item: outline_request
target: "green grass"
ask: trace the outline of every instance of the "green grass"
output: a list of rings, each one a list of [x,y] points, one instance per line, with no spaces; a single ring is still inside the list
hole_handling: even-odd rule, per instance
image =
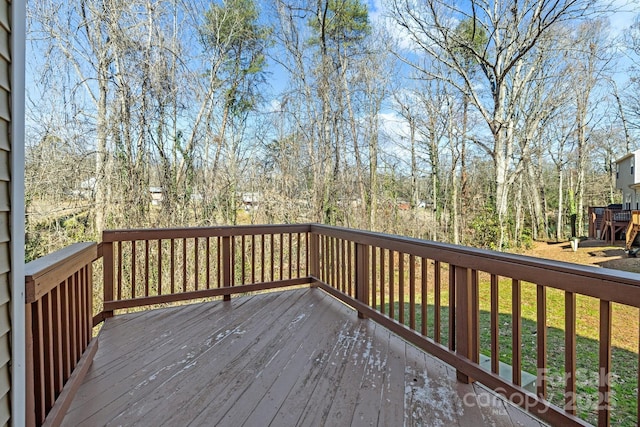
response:
[[[619,426],[637,426],[638,348],[638,308],[615,305],[613,313],[613,338],[611,382],[611,424]],[[576,300],[577,318],[576,358],[577,362],[576,380],[578,396],[578,417],[597,425],[599,334],[599,301],[593,298],[578,296]],[[564,292],[547,289],[547,336],[548,400],[559,407],[564,406]],[[537,365],[536,358],[537,332],[536,313],[536,286],[524,282],[521,287],[522,299],[521,307],[522,315],[522,370],[535,374]],[[499,345],[500,361],[512,365],[512,351],[511,280],[502,280],[499,286]],[[480,283],[480,341],[481,353],[490,356],[490,296],[488,283]],[[448,287],[442,286],[441,328],[441,343],[448,346]],[[433,296],[431,291],[427,298],[427,336],[434,338],[434,313]],[[421,305],[416,303],[416,329],[420,332],[421,318]],[[405,302],[405,324],[409,327],[409,304]],[[398,319],[399,304],[396,300],[394,304],[395,319]],[[385,305],[385,311],[388,315],[388,301]]]

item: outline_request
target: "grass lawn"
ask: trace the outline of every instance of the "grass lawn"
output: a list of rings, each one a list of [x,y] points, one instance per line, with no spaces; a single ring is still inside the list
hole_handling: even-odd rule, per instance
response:
[[[639,321],[637,308],[615,304],[613,308],[613,335],[611,389],[611,424],[619,426],[637,426],[638,348]],[[578,393],[578,415],[592,424],[597,424],[598,386],[598,365],[599,303],[597,299],[578,295],[576,301],[577,311],[576,322],[577,334],[576,354],[577,364],[576,381]],[[553,289],[547,289],[547,343],[548,399],[556,405],[562,407],[564,402],[564,292]],[[522,370],[535,374],[536,370],[536,285],[522,282],[521,292],[522,296]],[[500,361],[512,364],[511,311],[511,280],[504,279],[499,282],[499,345]],[[490,288],[488,277],[480,276],[480,352],[490,357]],[[442,285],[441,342],[448,345],[448,286]],[[429,289],[427,300],[428,337],[433,338],[434,316],[433,290]],[[416,304],[416,329],[420,330],[421,318],[421,306]],[[409,325],[409,304],[405,302],[405,324]],[[398,318],[399,304],[396,300],[394,305],[395,317]],[[416,302],[420,301],[420,297],[416,295]],[[387,314],[389,306],[385,304]]]

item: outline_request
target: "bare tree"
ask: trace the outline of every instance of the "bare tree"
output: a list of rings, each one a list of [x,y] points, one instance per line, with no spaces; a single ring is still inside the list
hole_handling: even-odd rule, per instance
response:
[[[585,173],[589,156],[590,131],[594,127],[598,114],[594,114],[595,89],[600,82],[606,82],[608,78],[608,66],[611,60],[605,35],[606,21],[600,20],[583,22],[578,26],[574,35],[571,39],[572,48],[568,50],[569,70],[573,77],[573,90],[575,102],[575,106],[577,163],[576,168],[577,172],[576,185],[576,230],[579,236],[584,230],[584,221]]]
[[[506,240],[506,222],[508,211],[509,190],[516,177],[509,166],[515,147],[515,123],[518,101],[524,89],[536,73],[535,63],[530,61],[542,38],[560,23],[584,17],[594,10],[595,1],[569,0],[565,1],[531,0],[516,3],[509,1],[472,1],[463,8],[440,0],[429,0],[417,7],[414,3],[407,0],[392,0],[393,15],[396,21],[410,37],[415,47],[453,72],[451,77],[424,67],[418,62],[406,58],[407,62],[427,78],[436,78],[447,82],[469,97],[471,103],[483,117],[492,135],[492,142],[476,139],[476,143],[490,155],[494,164],[494,205],[500,227],[499,249]],[[481,70],[481,78],[471,75],[459,55],[460,50],[476,60]],[[456,32],[451,23],[470,20],[472,29],[471,34]],[[476,42],[475,33],[486,35],[488,42],[480,47]]]

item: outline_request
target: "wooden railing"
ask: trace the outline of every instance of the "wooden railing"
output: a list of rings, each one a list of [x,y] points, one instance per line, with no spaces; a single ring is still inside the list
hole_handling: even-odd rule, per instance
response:
[[[621,304],[636,311],[640,306],[640,286],[636,274],[551,261],[401,237],[334,227],[304,224],[295,225],[108,231],[103,234],[104,310],[93,319],[98,322],[114,315],[115,310],[207,297],[229,298],[234,294],[305,284],[317,286],[353,307],[361,317],[368,317],[454,367],[461,382],[478,381],[554,425],[588,425],[576,416],[577,368],[579,362],[577,323],[582,298],[595,298],[598,333],[597,348],[598,397],[597,425],[609,426],[611,406],[612,305]],[[550,348],[548,337],[550,310],[562,311],[562,344]],[[565,400],[559,403],[549,395],[557,392],[555,379],[551,385],[550,367],[559,356],[561,360],[561,393]],[[523,370],[526,358],[535,360],[535,394],[523,388]],[[534,330],[523,330],[523,307],[534,307]],[[506,360],[512,367],[510,378],[500,377],[500,367]],[[533,339],[534,355],[523,353],[525,331],[528,342]],[[561,306],[548,307],[552,294],[561,299]],[[44,366],[56,350],[45,352]],[[34,334],[47,328],[33,325]],[[491,359],[488,366],[483,366],[482,357]],[[51,283],[68,281],[57,277]],[[46,402],[39,413],[47,413]],[[87,255],[85,262],[96,257]],[[638,376],[637,364],[632,370]],[[74,276],[73,268],[66,268]]]
[[[618,234],[618,233],[626,229],[627,225],[631,218],[631,212],[627,210],[606,208],[604,211],[602,222],[602,239],[608,241],[613,245]]]
[[[625,248],[628,252],[631,250],[637,235],[640,231],[640,210],[632,210],[631,213],[629,222],[626,229],[625,236]]]
[[[98,258],[98,246],[94,243],[78,243],[25,265],[27,356],[26,400],[28,425],[56,425],[61,422],[76,390],[90,365],[97,348],[97,340],[92,339],[92,297],[93,283],[92,262]]]
[[[223,227],[178,229],[105,231],[103,235],[104,277],[104,317],[111,317],[114,310],[154,304],[159,304],[199,298],[221,296],[228,300],[231,294],[248,292],[311,283],[308,271],[308,225]]]
[[[625,223],[629,221],[631,217],[631,211],[627,210],[617,209],[611,209],[607,208],[604,212],[604,220],[610,222],[621,222]]]
[[[608,426],[610,421],[611,397],[612,304],[617,303],[636,309],[640,307],[640,285],[637,274],[571,264],[368,232],[311,225],[311,239],[318,247],[318,279],[322,288],[358,310],[359,314],[375,320],[404,338],[456,368],[458,379],[465,382],[476,380],[497,391],[554,425],[588,425],[585,421],[575,416],[578,407],[577,382],[577,343],[576,321],[578,317],[577,298],[589,297],[597,299],[599,332],[597,378],[597,425]],[[523,345],[522,306],[534,304],[535,308],[535,344],[536,378],[535,395],[522,388]],[[547,339],[549,310],[547,306],[550,292],[561,295],[564,321],[564,339],[561,348],[550,348]],[[549,358],[559,358],[564,372],[562,393],[565,400],[559,407],[548,402],[550,373]],[[488,315],[489,341],[482,350],[490,356],[490,368],[481,367],[480,300],[490,306]],[[510,346],[511,378],[503,378],[498,374],[505,347]],[[504,326],[499,302],[504,294],[509,295],[511,312],[508,316],[508,327]],[[525,301],[522,296],[524,286],[535,288],[534,301]],[[501,336],[504,332],[509,334],[507,346]],[[636,381],[640,381],[639,370],[635,364]],[[640,335],[640,326],[635,324],[635,333]],[[631,399],[639,400],[637,392]]]

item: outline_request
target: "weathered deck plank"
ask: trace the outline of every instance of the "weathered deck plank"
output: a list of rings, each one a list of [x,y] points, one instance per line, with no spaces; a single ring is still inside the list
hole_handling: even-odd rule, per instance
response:
[[[307,337],[314,337],[310,339],[292,342],[288,346],[283,348],[285,363],[278,369],[275,376],[272,368],[265,377],[268,386],[259,398],[256,394],[245,393],[241,402],[249,408],[250,413],[246,418],[241,416],[237,420],[250,425],[259,425],[265,420],[272,420],[279,413],[285,412],[291,414],[295,414],[295,409],[288,400],[288,395],[296,383],[299,377],[306,378],[308,374],[314,372],[313,365],[320,361],[325,348],[333,342],[340,328],[344,327],[344,321],[339,310],[330,307],[322,318],[315,318],[310,317],[307,323],[311,328],[306,331],[300,331]],[[303,401],[309,399],[308,386],[298,390],[299,396]],[[239,425],[234,423],[235,417],[232,412],[227,414],[225,425]],[[290,375],[294,372],[299,375]],[[320,330],[313,331],[316,327]]]
[[[539,427],[539,422],[481,387],[457,383],[452,368],[407,343],[372,321],[358,319],[355,312],[318,289],[301,289],[235,298],[230,302],[219,301],[118,316],[108,320],[100,334],[98,354],[63,423],[68,426],[129,425],[216,425],[221,426],[370,425],[478,425],[478,421],[497,426],[529,425]]]
[[[234,330],[241,321],[241,311],[233,311],[221,304],[215,304],[210,307],[215,316],[209,317],[206,312],[206,308],[197,305],[176,309],[167,309],[170,313],[160,322],[156,314],[148,323],[142,318],[138,317],[142,323],[148,324],[146,328],[133,327],[130,323],[122,327],[107,325],[99,338],[106,351],[99,352],[85,381],[87,394],[79,392],[69,412],[75,423],[85,422],[84,418],[75,418],[74,407],[80,407],[82,414],[90,415],[91,425],[103,425],[115,418],[141,417],[146,413],[138,402],[142,402],[152,410],[151,400],[153,393],[166,393],[167,389],[163,386],[167,376],[183,373],[189,366],[196,355],[191,347],[198,349],[204,344],[213,343],[218,335],[230,330]],[[257,301],[247,302],[246,313],[257,315],[263,311],[268,311],[268,304],[262,305]],[[200,324],[210,319],[205,330],[200,330]],[[268,299],[273,302],[274,295]],[[106,343],[102,342],[104,334]],[[91,407],[94,411],[88,412]]]
[[[381,403],[380,401],[382,394],[382,386],[386,369],[386,363],[388,351],[388,345],[390,332],[386,329],[379,325],[371,323],[369,328],[372,328],[372,338],[367,344],[363,357],[365,361],[359,388],[357,402],[355,406],[351,425],[356,426],[374,426],[378,425],[379,413]]]
[[[244,355],[243,367],[239,365],[233,370],[241,372],[233,375],[232,381],[222,381],[218,389],[209,395],[206,401],[200,402],[199,415],[193,419],[193,425],[209,424],[214,425],[240,425],[256,411],[256,407],[265,399],[269,402],[266,409],[277,410],[279,405],[276,399],[280,397],[282,393],[279,389],[274,398],[269,394],[276,382],[283,378],[287,379],[292,376],[286,374],[294,369],[290,364],[299,356],[300,348],[306,344],[298,340],[295,336],[308,336],[316,326],[326,325],[331,316],[324,310],[314,310],[313,306],[320,303],[326,296],[318,295],[312,299],[297,305],[278,319],[278,327],[268,327],[261,333],[260,342],[255,342]],[[272,417],[264,410],[257,412],[261,422]],[[261,325],[255,325],[256,329]],[[320,341],[320,337],[314,334]]]
[[[288,298],[284,295],[280,295],[270,303],[247,311],[242,310],[233,313],[243,313],[246,315],[239,315],[219,326],[215,320],[216,327],[202,333],[196,333],[181,347],[183,351],[179,358],[173,357],[169,359],[148,378],[160,383],[145,393],[136,393],[136,403],[140,402],[136,411],[125,413],[115,419],[118,424],[125,425],[138,424],[141,417],[149,425],[185,425],[188,418],[195,416],[194,409],[204,407],[209,396],[221,393],[220,386],[227,386],[235,388],[242,387],[248,373],[244,362],[245,356],[258,348],[260,334],[264,333],[263,329],[251,327],[256,323],[260,323],[264,326],[270,326],[279,319],[281,305],[286,310],[296,303],[297,298]],[[163,409],[168,401],[173,407],[181,409],[167,414]]]
[[[379,425],[393,425],[404,418],[404,407],[405,395],[404,391],[405,375],[405,347],[406,343],[394,334],[389,334],[388,351],[383,379],[381,400],[380,404]],[[407,423],[411,424],[409,419]]]

